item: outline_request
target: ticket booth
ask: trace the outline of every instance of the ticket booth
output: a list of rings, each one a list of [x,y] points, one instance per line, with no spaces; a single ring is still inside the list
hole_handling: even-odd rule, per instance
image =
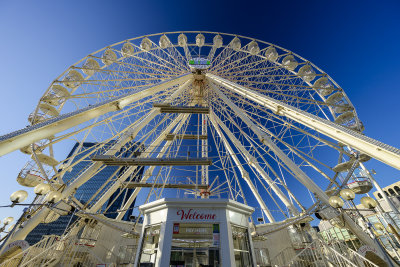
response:
[[[240,267],[255,266],[255,260],[249,226],[249,217],[253,213],[254,209],[238,202],[225,199],[171,199],[167,198],[143,205],[139,209],[144,213],[144,221],[135,262],[135,266],[142,267],[164,266],[179,267],[187,267],[210,266],[216,267],[225,266],[233,266]]]

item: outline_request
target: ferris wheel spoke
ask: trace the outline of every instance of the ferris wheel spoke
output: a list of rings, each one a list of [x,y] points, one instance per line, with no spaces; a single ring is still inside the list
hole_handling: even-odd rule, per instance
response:
[[[210,121],[212,122],[213,126],[219,137],[222,141],[226,150],[235,163],[236,167],[240,170],[241,175],[247,184],[254,195],[262,210],[270,221],[271,222],[275,221],[274,220],[274,219],[268,208],[264,202],[258,191],[256,189],[250,178],[249,174],[244,168],[240,162],[240,161],[229,144],[225,137],[222,133],[219,127],[219,124],[216,122],[211,118]],[[239,180],[237,183],[240,184]]]
[[[336,183],[332,178],[330,178],[328,174],[320,169],[315,164],[311,162],[311,160],[325,167],[330,170],[332,169],[332,168],[324,163],[304,152],[295,146],[292,145],[286,142],[281,138],[274,134],[257,121],[253,120],[254,124],[255,122],[259,128],[268,134],[272,136],[281,143],[289,149],[289,150],[308,164],[315,170],[328,180],[331,182]]]
[[[270,138],[268,136],[264,135],[261,132],[260,137],[260,139],[265,141],[268,145],[274,152],[289,168],[295,175],[295,179],[296,178],[304,185],[308,188],[314,193],[323,201],[327,203],[328,198],[324,191],[319,187],[295,164],[288,158],[286,154],[281,151],[273,142],[270,142]],[[228,83],[225,83],[221,85],[229,86],[227,85],[233,86]],[[216,79],[213,80],[216,81]]]
[[[331,138],[348,145],[391,166],[400,169],[400,151],[371,138],[366,137],[354,131],[349,130],[342,126],[328,121],[314,115],[288,105],[279,101],[250,90],[217,77],[218,76],[212,76],[213,79],[242,95],[256,102],[266,106],[275,112],[294,120],[312,129],[315,129]],[[211,73],[206,75],[210,77]]]
[[[297,125],[293,122],[291,120],[285,119],[285,117],[280,116],[274,113],[262,106],[256,106],[252,103],[244,99],[240,99],[240,101],[244,102],[248,105],[255,108],[255,111],[250,111],[247,107],[246,113],[251,114],[249,115],[254,115],[258,114],[259,117],[266,120],[273,121],[280,124],[283,128],[281,129],[292,129],[302,134],[307,135],[312,138],[338,151],[338,152],[342,152],[349,156],[351,155],[345,151],[336,144],[332,142],[322,138],[314,134],[310,131],[306,131],[305,129],[300,129],[302,128],[298,127],[303,125]],[[258,125],[263,128],[265,128],[261,122],[257,121]],[[274,136],[278,137],[282,134],[275,133]],[[262,114],[268,114],[268,118],[264,115]],[[246,108],[244,107],[241,109],[243,110]],[[253,118],[254,122],[256,120]],[[232,100],[235,98],[231,98]]]
[[[179,72],[178,72],[174,70],[163,68],[160,69],[159,67],[164,65],[158,64],[153,64],[153,61],[145,60],[144,60],[140,57],[134,56],[132,58],[125,61],[121,61],[117,60],[111,61],[115,64],[134,72],[136,71],[145,73],[147,75],[153,75],[157,74],[162,75],[168,77],[179,75]],[[90,57],[101,61],[101,57],[91,56]],[[148,72],[144,72],[145,70],[150,71]],[[144,61],[147,63],[146,64],[142,62]],[[135,59],[135,61],[132,60]],[[137,64],[140,63],[142,64]],[[153,67],[156,66],[158,67]]]
[[[224,68],[233,64],[239,65],[241,62],[242,61],[247,59],[252,56],[247,50],[246,52],[248,44],[238,51],[236,51],[228,56],[225,56],[223,61],[222,61],[216,65],[210,70],[213,71],[216,69],[221,70],[222,70],[226,69]],[[222,64],[232,59],[233,58],[233,60],[223,65]],[[264,51],[262,50],[258,53],[262,53]],[[237,57],[237,59],[236,59],[233,57]],[[230,45],[226,46],[227,47]]]
[[[190,78],[188,75],[184,75],[175,79],[174,80],[162,83],[153,87],[146,88],[139,92],[132,94],[123,95],[114,99],[113,99],[67,114],[49,120],[10,134],[0,137],[0,155],[6,154],[12,151],[23,147],[67,129],[87,121],[107,112],[114,111],[124,107],[127,105],[144,97],[165,89],[169,87],[186,81]]]
[[[242,70],[244,68],[253,68],[263,63],[265,61],[261,58],[256,57],[258,56],[253,56],[248,54],[244,57],[240,59],[229,63],[222,68],[218,69],[219,70],[215,72],[219,75],[222,76],[225,74],[235,70],[238,69]],[[241,64],[240,60],[241,61],[246,61]]]
[[[122,186],[125,181],[139,166],[130,166],[122,175],[118,177],[106,192],[102,193],[99,199],[89,208],[89,212],[96,213],[112,195],[116,190]],[[158,136],[137,158],[145,158],[150,157],[156,147],[158,147],[161,142],[165,139],[166,133],[167,135],[178,122],[176,117]],[[161,122],[161,123],[165,121],[169,117],[167,114]],[[154,131],[157,128],[153,128]]]
[[[296,209],[290,202],[287,198],[285,194],[279,189],[269,176],[264,170],[258,163],[258,162],[242,145],[220,119],[212,112],[210,117],[213,124],[215,128],[217,123],[224,131],[239,150],[240,150],[248,164],[254,167],[261,176],[274,191],[279,198],[292,213],[296,214],[298,213]]]
[[[251,144],[252,151],[260,158],[260,162],[263,162],[267,167],[274,175],[276,180],[278,180],[281,185],[285,188],[286,192],[288,192],[289,196],[293,198],[298,206],[303,210],[304,210],[304,208],[291,191],[287,186],[285,182],[281,180],[279,176],[268,162],[258,150],[257,148],[252,145],[252,143],[257,145],[257,146],[261,147],[261,145],[256,142],[253,137],[249,137],[247,134],[243,134],[245,135],[245,139]],[[257,132],[257,126],[253,124],[251,126],[251,122],[247,121],[246,116],[241,114],[240,118],[245,122],[253,132]],[[229,114],[226,118],[234,125],[239,129],[241,128],[236,122]],[[267,146],[270,150],[274,151],[275,150],[268,145],[270,144],[265,144],[266,142],[261,139],[259,134],[256,134],[261,142],[262,143]],[[221,94],[221,99],[229,101],[222,95]],[[264,148],[265,153],[270,154],[265,150]],[[231,108],[233,107],[235,106],[231,106]],[[277,163],[281,165],[279,162]],[[268,156],[272,157],[271,155]],[[263,138],[266,136],[262,137]]]
[[[189,71],[188,67],[184,63],[185,61],[182,55],[172,44],[168,38],[168,44],[166,48],[164,49],[163,49],[159,46],[153,42],[152,42],[155,47],[158,47],[157,51],[166,55],[171,61],[172,64],[172,62],[176,63],[173,65],[176,66],[175,64],[177,64],[182,71]]]
[[[177,66],[171,62],[165,59],[160,56],[155,54],[155,52],[160,51],[157,49],[152,49],[154,50],[144,51],[141,53],[134,56],[135,57],[142,56],[141,59],[144,59],[145,56],[149,57],[147,56],[153,57],[158,60],[159,63],[155,63],[154,61],[151,62],[157,65],[160,65],[170,70],[171,71],[177,71]],[[187,69],[180,66],[179,65],[178,71],[179,69],[181,73],[187,71]],[[137,49],[141,49],[140,48],[136,46]]]
[[[122,211],[117,215],[116,219],[121,219],[125,215],[126,211],[131,205],[136,198],[139,193],[141,189],[140,186],[139,188],[135,188],[133,192],[122,208]],[[180,114],[176,120],[177,127],[174,131],[174,133],[178,133],[180,129],[184,124],[188,118],[190,114]],[[156,167],[154,166],[150,166],[145,172],[142,177],[141,182],[145,183],[153,174],[153,170],[154,171]],[[167,151],[173,141],[166,141],[164,145],[156,157],[157,158],[162,158]],[[165,131],[165,134],[168,134],[170,132]],[[169,130],[170,131],[173,127]]]

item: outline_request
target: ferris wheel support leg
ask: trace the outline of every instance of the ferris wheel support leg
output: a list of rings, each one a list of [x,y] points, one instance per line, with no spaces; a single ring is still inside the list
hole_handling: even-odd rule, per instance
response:
[[[120,140],[113,145],[104,155],[111,155],[122,148],[129,141],[134,139],[138,132],[153,119],[157,115],[160,113],[159,108],[151,110],[148,115],[141,121],[130,130],[127,131]],[[29,232],[33,230],[39,223],[41,223],[48,214],[50,210],[47,208],[43,208],[29,220],[23,228],[18,229],[12,237],[12,240],[10,241],[24,239]],[[77,188],[78,188],[88,180],[90,179],[93,174],[102,166],[102,163],[97,162],[93,164],[84,172],[72,183],[65,189],[63,193],[63,197],[65,198],[73,194]],[[183,85],[173,94],[165,101],[170,101],[172,100],[185,90],[190,83],[191,79]]]
[[[13,151],[29,145],[35,142],[49,137],[60,132],[95,118],[109,112],[116,111],[123,108],[127,105],[148,96],[176,85],[187,82],[192,76],[190,73],[176,78],[147,88],[139,92],[127,94],[120,96],[115,99],[111,99],[70,113],[59,116],[49,120],[0,137],[0,156],[4,155]]]
[[[241,95],[250,99],[260,104],[265,106],[270,109],[282,112],[288,110],[292,111],[295,110],[297,116],[291,116],[295,112],[284,113],[279,115],[284,115],[296,121],[314,129],[316,128],[314,124],[314,126],[303,117],[304,112],[295,108],[289,106],[276,100],[260,94],[241,86],[211,74],[206,75],[218,84],[230,89]],[[364,244],[369,245],[378,249],[379,250],[374,241],[365,233],[355,223],[348,215],[344,213],[342,217],[346,224],[349,228]],[[320,200],[325,204],[329,206],[329,199],[326,193],[319,187],[307,176],[300,173],[295,173],[300,182],[308,188],[312,192],[317,195]],[[313,121],[315,121],[319,118],[311,114],[305,113],[311,117],[313,117]],[[285,105],[281,108],[277,108],[281,105]]]
[[[158,114],[160,113],[153,109],[141,122],[129,131],[117,142],[104,154],[106,155],[110,155],[121,149],[123,145],[132,140],[141,129]],[[16,240],[20,240],[25,238],[37,225],[43,221],[50,211],[50,209],[43,207],[40,211],[33,216],[26,223],[23,228],[19,228],[14,234],[9,242]],[[63,198],[66,198],[73,194],[77,188],[78,188],[92,177],[93,173],[94,173],[103,165],[99,161],[93,164],[85,171],[73,182],[67,187],[65,189],[62,193]]]
[[[226,133],[233,143],[239,150],[243,155],[248,164],[256,169],[257,171],[270,187],[289,210],[291,212],[294,214],[298,214],[296,207],[292,204],[286,196],[264,170],[258,163],[256,158],[255,158],[247,151],[236,137],[232,133],[221,120],[217,117],[213,111],[210,114],[210,119],[214,126],[215,127],[220,126],[225,133]]]
[[[400,150],[358,133],[347,128],[294,107],[280,101],[254,91],[245,87],[232,82],[212,74],[208,73],[206,76],[216,83],[271,110],[280,116],[284,116],[321,133],[331,138],[356,149],[361,152],[366,154],[378,160],[395,168],[400,169]]]
[[[141,189],[142,188],[135,188],[134,192],[130,195],[127,201],[121,209],[116,218],[118,220],[122,219],[129,208],[133,202],[136,198]],[[155,166],[150,166],[146,171],[142,178],[140,182],[146,182],[153,174],[153,172],[155,168]],[[189,115],[190,114],[181,114],[182,118],[180,122],[176,128],[175,129],[173,133],[177,133],[181,128],[187,119]],[[166,141],[166,142],[160,151],[157,156],[157,158],[162,158],[169,146],[173,141]]]
[[[221,139],[228,153],[232,158],[239,170],[244,180],[245,180],[260,206],[270,222],[274,222],[274,219],[268,208],[251,180],[249,174],[244,168],[240,162],[240,161],[236,155],[218,126],[218,125],[211,120],[218,135]]]

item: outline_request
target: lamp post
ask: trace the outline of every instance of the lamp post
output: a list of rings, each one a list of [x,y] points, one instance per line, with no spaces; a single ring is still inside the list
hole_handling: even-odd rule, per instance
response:
[[[37,196],[36,197],[40,196],[45,195],[44,203],[53,204],[61,200],[62,196],[60,192],[55,191],[51,191],[51,185],[42,183],[34,187],[34,191]],[[3,242],[0,246],[0,253],[2,253],[6,244],[8,240],[19,227],[22,220],[28,212],[25,211],[20,218],[8,233]],[[23,190],[20,190],[13,193],[10,197],[10,199],[13,203],[11,207],[25,200],[28,196],[27,192]],[[5,227],[15,219],[12,217],[8,217],[3,220],[4,224],[0,231],[4,231]],[[44,205],[42,204],[34,204],[32,203],[28,206],[30,207],[33,205]]]
[[[381,219],[379,217],[378,213],[375,209],[378,205],[377,201],[374,199],[368,196],[361,198],[361,204],[366,208],[371,210],[375,212],[376,216],[379,221],[379,222],[374,224],[374,227],[378,230],[382,231],[383,233],[387,238],[390,245],[393,249],[398,259],[399,260],[400,260],[400,256],[397,251],[396,246],[392,238],[389,234],[387,230],[382,223]],[[395,229],[392,230],[396,231]]]
[[[356,209],[359,215],[362,219],[366,226],[367,232],[371,237],[375,237],[373,239],[376,244],[378,249],[379,249],[386,259],[386,260],[389,265],[394,267],[392,260],[382,245],[378,241],[376,236],[371,228],[371,224],[367,222],[364,216]],[[333,208],[338,209],[340,213],[345,212],[342,208],[344,204],[344,201],[338,196],[331,196],[329,199],[329,203]],[[353,190],[348,189],[345,189],[341,190],[340,195],[345,199],[349,201],[356,207],[353,201],[355,197],[355,196],[354,192],[349,192]],[[360,199],[363,206],[368,208],[372,207],[376,207],[376,201],[373,199],[368,197],[364,197]]]

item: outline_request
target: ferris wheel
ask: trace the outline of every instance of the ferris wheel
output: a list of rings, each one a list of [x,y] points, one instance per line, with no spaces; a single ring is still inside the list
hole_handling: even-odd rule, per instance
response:
[[[16,233],[16,239],[24,238],[39,222],[51,222],[59,217],[59,211],[75,203],[83,213],[108,213],[110,198],[121,195],[125,200],[116,217],[121,219],[135,200],[141,198],[143,203],[170,196],[182,198],[229,198],[255,207],[254,222],[274,222],[310,214],[327,204],[329,191],[350,187],[357,193],[367,193],[372,187],[363,163],[373,157],[399,169],[400,151],[363,135],[364,127],[344,90],[327,74],[312,63],[291,51],[270,43],[238,35],[209,32],[172,32],[143,36],[122,41],[94,52],[74,64],[53,81],[28,119],[31,126],[0,138],[0,147],[2,155],[17,149],[31,157],[16,179],[22,186],[33,187],[45,184],[51,188],[50,197],[58,209],[53,210],[40,206],[31,210],[30,219]],[[113,172],[83,204],[75,193],[107,166],[113,166]],[[86,166],[72,176],[70,171],[84,162]],[[68,153],[75,144],[76,148],[73,153]],[[85,148],[84,143],[91,143],[90,148]]]

